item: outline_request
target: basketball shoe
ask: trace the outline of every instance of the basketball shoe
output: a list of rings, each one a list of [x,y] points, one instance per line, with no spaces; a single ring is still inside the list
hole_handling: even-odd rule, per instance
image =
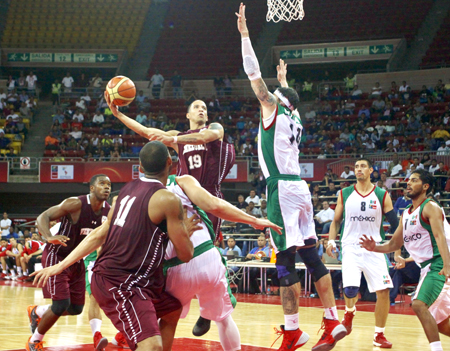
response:
[[[346,328],[337,320],[331,320],[324,317],[321,328],[319,331],[323,329],[324,331],[321,338],[317,343],[312,349],[312,351],[328,351],[333,349],[336,343],[347,335]]]
[[[375,336],[373,341],[373,345],[382,348],[392,348],[392,343],[387,340],[383,332],[380,333],[375,333]]]
[[[272,347],[275,342],[283,335],[283,339],[282,344],[278,350],[278,351],[291,350],[295,350],[301,347],[306,344],[309,339],[309,335],[299,329],[295,330],[285,330],[284,325],[280,325],[280,330],[274,329],[278,337],[274,342],[271,347]]]
[[[344,315],[344,317],[341,323],[345,327],[347,331],[347,335],[349,335],[351,333],[352,329],[352,322],[355,315],[355,311],[351,312],[346,311]]]
[[[211,322],[211,321],[200,316],[195,325],[192,331],[193,335],[198,337],[202,336],[208,332],[210,328]]]
[[[31,340],[30,340],[32,336],[30,336],[26,345],[26,350],[29,351],[44,351],[43,344],[44,343],[43,341],[39,341],[31,342]]]
[[[101,333],[102,332],[96,331],[93,338],[94,340],[94,349],[97,350],[104,350],[104,348],[108,345],[108,341],[107,338],[103,337]]]
[[[126,339],[121,332],[118,332],[115,337],[112,341],[112,345],[113,344],[118,347],[125,348],[129,349],[130,348],[128,344]]]
[[[36,311],[37,305],[31,305],[27,307],[28,316],[30,321],[30,329],[32,334],[34,334],[35,331],[39,324],[41,320],[41,318],[37,315]]]

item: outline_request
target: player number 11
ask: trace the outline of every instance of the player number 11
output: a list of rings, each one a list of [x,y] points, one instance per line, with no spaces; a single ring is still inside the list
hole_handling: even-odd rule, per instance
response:
[[[127,195],[120,201],[120,205],[119,210],[117,214],[117,216],[113,224],[118,226],[123,227],[125,223],[125,220],[136,198],[137,197],[132,197],[131,200],[129,195]]]
[[[188,160],[189,164],[189,169],[191,169],[191,170],[196,168],[200,168],[202,165],[202,160],[200,155],[192,155],[194,156],[189,156]]]

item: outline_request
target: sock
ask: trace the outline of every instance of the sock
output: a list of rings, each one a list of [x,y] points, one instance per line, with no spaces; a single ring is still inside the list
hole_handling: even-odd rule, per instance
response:
[[[22,268],[21,267],[17,267],[17,271],[19,276],[22,276]]]
[[[299,313],[292,315],[284,315],[285,321],[285,330],[297,330],[299,327]]]
[[[37,315],[41,318],[51,305],[41,305],[37,306],[35,311]]]
[[[41,334],[38,332],[38,328],[37,327],[33,335],[30,340],[32,342],[38,341],[42,341],[44,337],[45,334]]]
[[[336,306],[329,308],[325,308],[325,318],[331,320],[338,320],[338,315]]]
[[[352,308],[348,308],[346,305],[345,310],[347,312],[354,313],[356,312],[356,308],[354,305]]]
[[[11,276],[14,277],[16,276],[16,274],[14,270],[15,269],[10,269]]]
[[[385,329],[386,328],[375,327],[374,339],[375,338],[376,338],[377,333],[384,333]]]
[[[443,349],[440,341],[438,341],[430,343],[430,345],[431,351],[443,351]]]
[[[27,271],[23,273],[24,276],[28,276],[28,271]]]
[[[91,328],[93,336],[94,336],[96,332],[100,332],[101,327],[102,323],[102,320],[100,319],[96,319],[94,318],[89,321]]]
[[[224,320],[219,322],[215,322],[218,328],[220,342],[222,346],[224,351],[239,350],[241,349],[240,334],[238,328],[236,324],[230,315]]]
[[[7,274],[7,271],[3,269],[2,272],[3,274]]]

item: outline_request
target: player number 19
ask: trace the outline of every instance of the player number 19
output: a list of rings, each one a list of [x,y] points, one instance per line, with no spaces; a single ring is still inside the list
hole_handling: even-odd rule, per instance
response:
[[[196,168],[200,168],[202,165],[202,160],[200,155],[192,155],[194,156],[189,156],[188,160],[189,164],[189,169],[191,169],[191,170]]]

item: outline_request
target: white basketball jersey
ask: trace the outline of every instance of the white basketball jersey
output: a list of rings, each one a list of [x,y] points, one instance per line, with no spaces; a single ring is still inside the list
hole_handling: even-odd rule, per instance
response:
[[[298,115],[294,114],[288,109],[278,104],[277,107],[270,118],[263,121],[261,116],[258,138],[258,159],[265,178],[276,175],[284,174],[289,175],[300,175],[299,156],[299,146],[303,128],[301,121]]]
[[[183,206],[186,207],[187,213],[188,218],[195,214],[199,215],[194,208],[194,206],[181,187],[177,184],[175,179],[175,175],[171,175],[168,179],[167,189],[178,196],[181,201]],[[207,241],[212,239],[208,230],[208,229],[203,221],[198,223],[203,229],[194,232],[190,239],[193,244],[194,248]],[[171,241],[169,241],[166,251],[165,259],[167,260],[176,256],[176,252],[174,247]]]
[[[414,211],[410,212],[411,206],[407,207],[403,213],[402,217],[403,233],[404,246],[416,263],[420,264],[440,255],[436,241],[432,232],[431,225],[423,218],[422,213],[424,207],[431,199],[427,199],[420,205]],[[447,244],[450,248],[450,226],[445,217],[444,211],[442,210],[443,214],[444,234],[446,238]]]
[[[343,232],[341,235],[341,241],[343,246],[348,245],[358,245],[363,234],[369,237],[373,237],[376,242],[380,242],[384,239],[383,220],[383,213],[384,199],[386,195],[386,191],[380,188],[375,186],[373,190],[368,194],[364,196],[358,193],[354,185],[341,190],[341,194],[344,210],[344,215]]]

